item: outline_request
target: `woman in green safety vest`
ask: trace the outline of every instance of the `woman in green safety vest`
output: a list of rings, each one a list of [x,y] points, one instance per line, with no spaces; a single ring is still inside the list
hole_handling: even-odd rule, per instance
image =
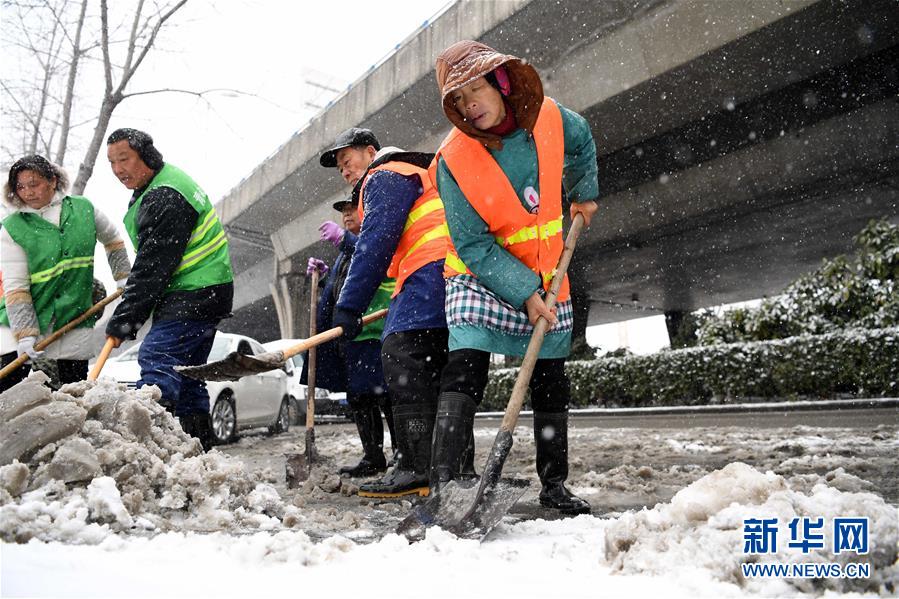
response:
[[[130,271],[130,264],[124,244],[116,226],[85,197],[67,195],[69,180],[64,170],[38,154],[18,159],[10,169],[2,200],[6,212],[0,232],[0,268],[3,274],[3,296],[0,300],[0,348],[3,365],[10,364],[19,354],[56,360],[61,384],[86,379],[88,359],[94,355],[97,348],[91,341],[91,332],[97,318],[89,319],[41,352],[34,350],[35,343],[85,312],[92,305],[94,254],[97,241],[104,245],[109,265],[118,286],[123,287]],[[0,381],[0,390],[4,390],[25,378],[30,368],[26,365]]]

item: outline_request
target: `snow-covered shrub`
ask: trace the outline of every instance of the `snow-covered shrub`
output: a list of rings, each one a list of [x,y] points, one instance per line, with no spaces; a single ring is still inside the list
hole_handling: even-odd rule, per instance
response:
[[[855,239],[858,249],[854,257],[839,256],[831,260],[825,260],[821,267],[791,283],[780,296],[766,299],[757,307],[732,309],[718,315],[703,311],[694,316],[700,323],[696,333],[699,345],[780,339],[798,335],[827,333],[847,328],[881,328],[899,325],[899,227],[883,219],[869,223]]]
[[[828,398],[837,394],[899,396],[899,326],[880,329],[852,329],[819,335],[802,335],[780,340],[723,344],[661,352],[646,356],[606,357],[594,360],[568,362],[566,367],[571,383],[571,402],[573,407],[593,405],[621,406],[684,405],[741,400],[762,397],[797,398]],[[502,369],[491,372],[481,410],[503,410],[509,398],[518,369]]]

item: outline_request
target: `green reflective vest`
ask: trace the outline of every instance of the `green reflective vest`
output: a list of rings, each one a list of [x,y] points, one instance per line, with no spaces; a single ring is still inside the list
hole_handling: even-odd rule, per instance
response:
[[[16,212],[4,219],[2,224],[12,239],[26,252],[30,278],[30,290],[41,333],[46,334],[63,326],[80,315],[92,306],[94,252],[96,241],[96,230],[93,205],[86,198],[78,196],[67,196],[62,201],[59,226],[53,225],[35,213]],[[0,324],[10,326],[4,297],[0,302]],[[79,328],[91,328],[97,320],[95,316],[80,324]]]
[[[369,306],[363,315],[366,315],[389,307],[396,284],[396,279],[392,278],[385,278],[379,286]],[[385,319],[383,318],[364,326],[361,332],[353,341],[361,341],[373,339],[380,339],[385,325]]]
[[[181,260],[170,280],[165,292],[193,290],[231,282],[233,278],[227,239],[213,207],[204,191],[185,173],[173,165],[165,164],[161,170],[155,175],[141,195],[130,206],[124,218],[125,228],[135,248],[139,253],[138,242],[137,217],[143,199],[151,190],[162,187],[170,187],[182,195],[198,213],[196,223]]]

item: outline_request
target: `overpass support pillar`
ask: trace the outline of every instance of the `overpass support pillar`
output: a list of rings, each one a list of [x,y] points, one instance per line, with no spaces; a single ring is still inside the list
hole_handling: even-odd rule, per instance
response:
[[[303,338],[308,336],[310,296],[310,280],[301,272],[294,270],[296,266],[293,260],[276,260],[274,283],[270,285],[278,318],[281,338]]]
[[[687,313],[686,311],[675,310],[671,311],[664,311],[665,322],[671,348],[675,349],[684,346],[679,334],[681,326]]]
[[[588,345],[586,339],[586,332],[590,308],[589,285],[586,270],[589,266],[589,260],[572,261],[568,271],[574,319],[572,334],[572,348],[570,356],[570,360],[585,359],[593,359],[596,351]]]

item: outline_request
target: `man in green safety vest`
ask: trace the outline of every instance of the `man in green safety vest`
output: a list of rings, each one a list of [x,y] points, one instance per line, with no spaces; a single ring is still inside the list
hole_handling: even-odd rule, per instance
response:
[[[231,314],[233,294],[233,280],[227,237],[210,201],[201,188],[184,172],[163,160],[150,135],[136,129],[124,128],[112,132],[107,141],[107,153],[113,173],[133,193],[124,220],[126,230],[136,250],[136,258],[121,302],[106,327],[106,334],[118,346],[124,338],[133,338],[152,313],[153,323],[141,345],[138,356],[142,375],[136,386],[157,385],[162,393],[161,404],[178,418],[184,431],[198,438],[207,450],[212,443],[208,393],[204,383],[182,376],[174,370],[175,366],[205,364],[211,349],[218,322]]]

